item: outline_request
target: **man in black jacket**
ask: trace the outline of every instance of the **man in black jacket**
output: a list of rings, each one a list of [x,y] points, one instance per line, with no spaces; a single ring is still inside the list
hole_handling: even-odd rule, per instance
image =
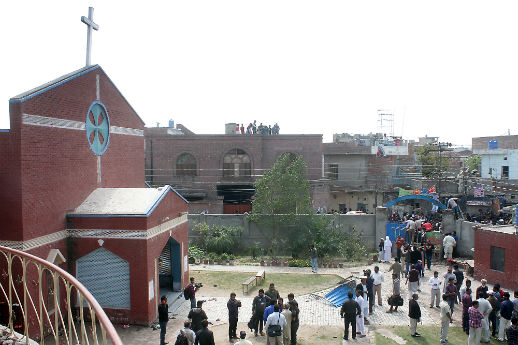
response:
[[[228,302],[227,301],[227,305],[229,316],[229,340],[231,341],[234,339],[238,339],[237,334],[238,315],[239,311],[239,307],[241,307],[241,303],[240,301],[236,299],[236,295],[233,291],[230,295],[230,298]]]
[[[259,294],[254,299],[252,305],[252,312],[254,319],[254,324],[255,328],[254,329],[256,338],[258,335],[258,330],[262,336],[264,336],[263,327],[264,323],[263,316],[267,303],[267,301],[263,289],[259,289]]]
[[[159,304],[158,309],[159,318],[160,332],[160,345],[164,345],[168,343],[165,342],[166,329],[169,318],[168,311],[167,297],[165,295],[161,297],[161,304]]]
[[[344,318],[344,335],[343,339],[348,340],[349,324],[351,324],[352,328],[352,338],[356,340],[356,316],[361,315],[361,310],[359,304],[353,299],[353,295],[352,291],[348,291],[348,298],[343,304],[341,308],[340,313],[341,317]]]
[[[215,345],[213,332],[209,330],[208,329],[208,322],[207,320],[203,320],[201,324],[202,328],[202,329],[197,332],[196,335],[195,345]]]
[[[195,333],[202,329],[202,322],[203,320],[207,320],[208,318],[205,312],[202,308],[202,305],[203,301],[197,301],[197,307],[192,309],[191,310],[188,315],[188,317],[191,321],[192,325],[191,327],[192,329]]]
[[[420,321],[421,317],[421,312],[420,307],[417,301],[418,299],[418,295],[413,293],[412,298],[409,302],[409,313],[408,315],[410,319],[410,332],[412,337],[420,337],[420,334],[416,332],[417,324]]]
[[[292,313],[291,327],[291,345],[295,345],[297,344],[297,333],[299,326],[299,318],[300,310],[299,310],[297,301],[294,298],[294,294],[289,292],[288,296],[289,304],[290,308],[289,308]],[[286,345],[290,345],[290,344],[284,344]]]

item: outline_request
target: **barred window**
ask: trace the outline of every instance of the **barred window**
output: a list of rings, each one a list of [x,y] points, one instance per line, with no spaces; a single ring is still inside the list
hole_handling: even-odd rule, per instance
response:
[[[194,156],[188,153],[182,153],[178,158],[176,162],[176,175],[179,176],[197,176],[197,173],[196,160]]]
[[[223,177],[251,177],[251,163],[250,158],[246,152],[240,149],[232,149],[226,153],[223,159]]]

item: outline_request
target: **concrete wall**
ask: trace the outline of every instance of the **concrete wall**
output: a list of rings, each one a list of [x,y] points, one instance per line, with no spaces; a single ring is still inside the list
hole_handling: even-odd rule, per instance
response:
[[[199,235],[192,229],[196,223],[205,222],[209,225],[214,225],[235,226],[243,228],[240,239],[238,250],[243,251],[257,243],[264,248],[271,246],[271,241],[273,230],[260,225],[254,222],[249,222],[246,215],[242,215],[210,214],[206,215],[196,214],[189,214],[189,239],[194,239]],[[324,215],[331,218],[344,232],[349,232],[353,229],[362,236],[362,239],[368,250],[374,251],[376,247],[376,215]],[[282,233],[283,229],[278,230]]]
[[[459,240],[457,246],[457,252],[459,256],[469,258],[474,258],[474,253],[471,249],[475,247],[475,232],[473,228],[476,224],[476,223],[459,220],[456,223],[456,229],[457,235]]]

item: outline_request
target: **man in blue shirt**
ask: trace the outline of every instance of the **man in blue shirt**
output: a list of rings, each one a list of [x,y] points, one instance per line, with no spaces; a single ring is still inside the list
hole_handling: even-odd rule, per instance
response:
[[[284,299],[280,298],[277,300],[277,304],[271,305],[266,308],[263,314],[264,323],[265,322],[266,322],[268,318],[268,316],[274,312],[274,306],[277,305],[278,310],[281,310],[282,312],[283,304],[283,300]]]
[[[505,329],[509,326],[512,315],[514,309],[514,305],[510,300],[510,294],[507,292],[505,292],[500,306],[500,324],[498,338],[499,341],[503,341],[507,338],[505,335]]]

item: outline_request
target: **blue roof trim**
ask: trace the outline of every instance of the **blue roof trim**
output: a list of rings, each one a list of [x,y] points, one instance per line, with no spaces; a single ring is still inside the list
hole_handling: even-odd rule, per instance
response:
[[[92,68],[79,73],[64,79],[64,80],[57,82],[42,89],[33,93],[18,99],[17,98],[11,99],[10,98],[9,103],[20,103],[28,100],[52,89],[67,82],[72,80],[85,74],[100,68],[100,67],[101,66],[97,65]]]
[[[148,218],[168,193],[171,188],[169,185],[166,186],[166,190],[162,192],[162,193],[160,196],[151,207],[147,210],[146,215]]]
[[[188,204],[189,204],[189,201],[188,201],[177,191],[173,188],[169,186],[173,192],[174,192],[182,199]]]

